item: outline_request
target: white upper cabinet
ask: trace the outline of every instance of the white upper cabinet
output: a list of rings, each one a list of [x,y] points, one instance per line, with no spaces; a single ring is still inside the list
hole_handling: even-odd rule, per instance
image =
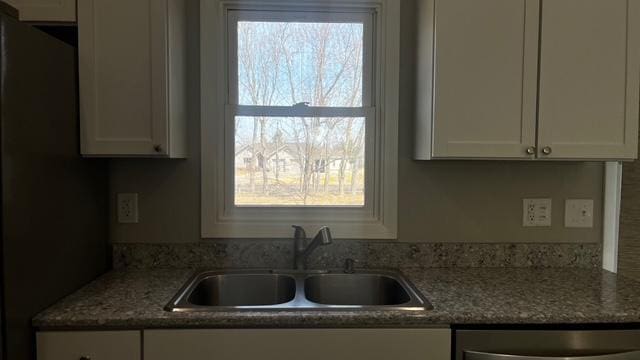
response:
[[[20,20],[34,22],[76,22],[76,0],[4,0],[9,4],[18,9],[20,13]]]
[[[82,152],[84,156],[113,156],[181,158],[186,157],[186,79],[185,56],[186,42],[185,0],[81,0],[78,5],[80,93]]]
[[[419,102],[424,105],[420,112],[421,117],[434,117],[429,131],[433,131],[432,149],[427,147],[421,157],[446,158],[527,158],[526,149],[535,145],[535,115],[537,80],[537,61],[539,8],[536,0],[437,0],[422,2],[420,25],[428,27],[423,34],[433,27],[434,40],[422,38],[420,42],[422,60],[434,53],[433,76],[435,84],[424,92],[433,92],[432,106]],[[426,78],[432,75],[422,72],[420,82],[433,83]]]
[[[542,7],[539,124],[539,146],[542,158],[561,159],[633,159],[637,157],[640,75],[640,3],[636,0],[545,0]]]
[[[418,0],[418,50],[416,158],[423,159],[620,160],[637,158],[638,118],[640,75],[639,0],[483,0]]]

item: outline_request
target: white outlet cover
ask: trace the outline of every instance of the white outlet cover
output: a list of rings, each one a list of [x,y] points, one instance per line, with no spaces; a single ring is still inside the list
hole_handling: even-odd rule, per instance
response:
[[[523,227],[552,227],[552,199],[523,199]]]
[[[594,224],[594,201],[591,199],[572,199],[566,200],[565,207],[565,228],[593,228]]]
[[[138,215],[138,194],[134,193],[123,193],[117,195],[117,214],[118,222],[122,224],[133,224],[139,222]]]

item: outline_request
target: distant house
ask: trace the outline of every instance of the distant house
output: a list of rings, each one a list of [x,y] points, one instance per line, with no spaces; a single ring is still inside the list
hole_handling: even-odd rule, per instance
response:
[[[299,158],[300,151],[298,147],[300,145],[294,143],[282,144],[276,149],[276,145],[269,143],[264,150],[261,145],[256,145],[255,150],[255,163],[252,165],[254,157],[254,151],[251,145],[246,145],[241,147],[236,151],[235,158],[235,168],[239,170],[248,170],[261,171],[265,169],[270,172],[277,170],[280,174],[295,175],[299,175],[301,171],[304,167],[300,164],[305,160]],[[328,169],[333,172],[337,172],[341,167],[343,159],[339,157],[333,157],[325,158],[323,153],[316,151],[309,163],[312,167],[310,172],[319,173],[325,173]],[[345,169],[350,170],[355,167],[362,167],[363,163],[361,159],[348,159]],[[339,154],[339,149],[334,152]]]
[[[242,146],[235,154],[235,169],[251,170],[252,166],[257,170],[265,169],[268,171],[275,171],[276,169],[280,172],[284,173],[299,172],[296,155],[297,151],[292,145],[282,144],[276,149],[275,144],[267,144],[266,149],[263,150],[262,146],[257,145],[255,149],[255,164],[251,165],[254,158],[254,151],[251,145]]]

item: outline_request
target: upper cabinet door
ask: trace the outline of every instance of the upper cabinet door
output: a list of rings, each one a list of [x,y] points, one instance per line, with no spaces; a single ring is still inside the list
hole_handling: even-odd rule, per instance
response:
[[[19,10],[20,14],[20,20],[24,21],[41,22],[76,22],[76,0],[5,0],[5,1]]]
[[[545,159],[633,159],[637,157],[640,75],[640,2],[636,0],[544,0],[542,4],[539,123],[539,157]]]
[[[185,61],[186,33],[184,29],[184,0],[81,0],[78,4],[80,93],[80,106],[82,141],[82,154],[88,156],[185,157],[186,114]]]
[[[535,145],[536,133],[536,109],[539,6],[539,0],[435,0],[435,41],[433,128],[433,158],[504,158],[527,159],[535,157],[529,153]]]

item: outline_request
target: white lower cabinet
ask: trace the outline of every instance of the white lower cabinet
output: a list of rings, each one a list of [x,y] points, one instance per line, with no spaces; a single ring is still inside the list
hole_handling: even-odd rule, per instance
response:
[[[37,360],[141,360],[141,333],[138,331],[87,331],[83,332],[37,332]]]
[[[260,329],[221,329],[217,330],[152,330],[144,332],[144,360],[174,360],[178,359],[201,360],[251,360],[255,359],[268,360],[387,360],[391,359],[414,360],[450,360],[451,334],[450,329],[278,329],[274,330]]]
[[[327,360],[387,360],[391,359],[414,360],[451,360],[451,331],[447,329],[240,329],[186,330],[117,331],[47,332],[37,332],[37,360],[179,360],[183,359],[196,360]]]

